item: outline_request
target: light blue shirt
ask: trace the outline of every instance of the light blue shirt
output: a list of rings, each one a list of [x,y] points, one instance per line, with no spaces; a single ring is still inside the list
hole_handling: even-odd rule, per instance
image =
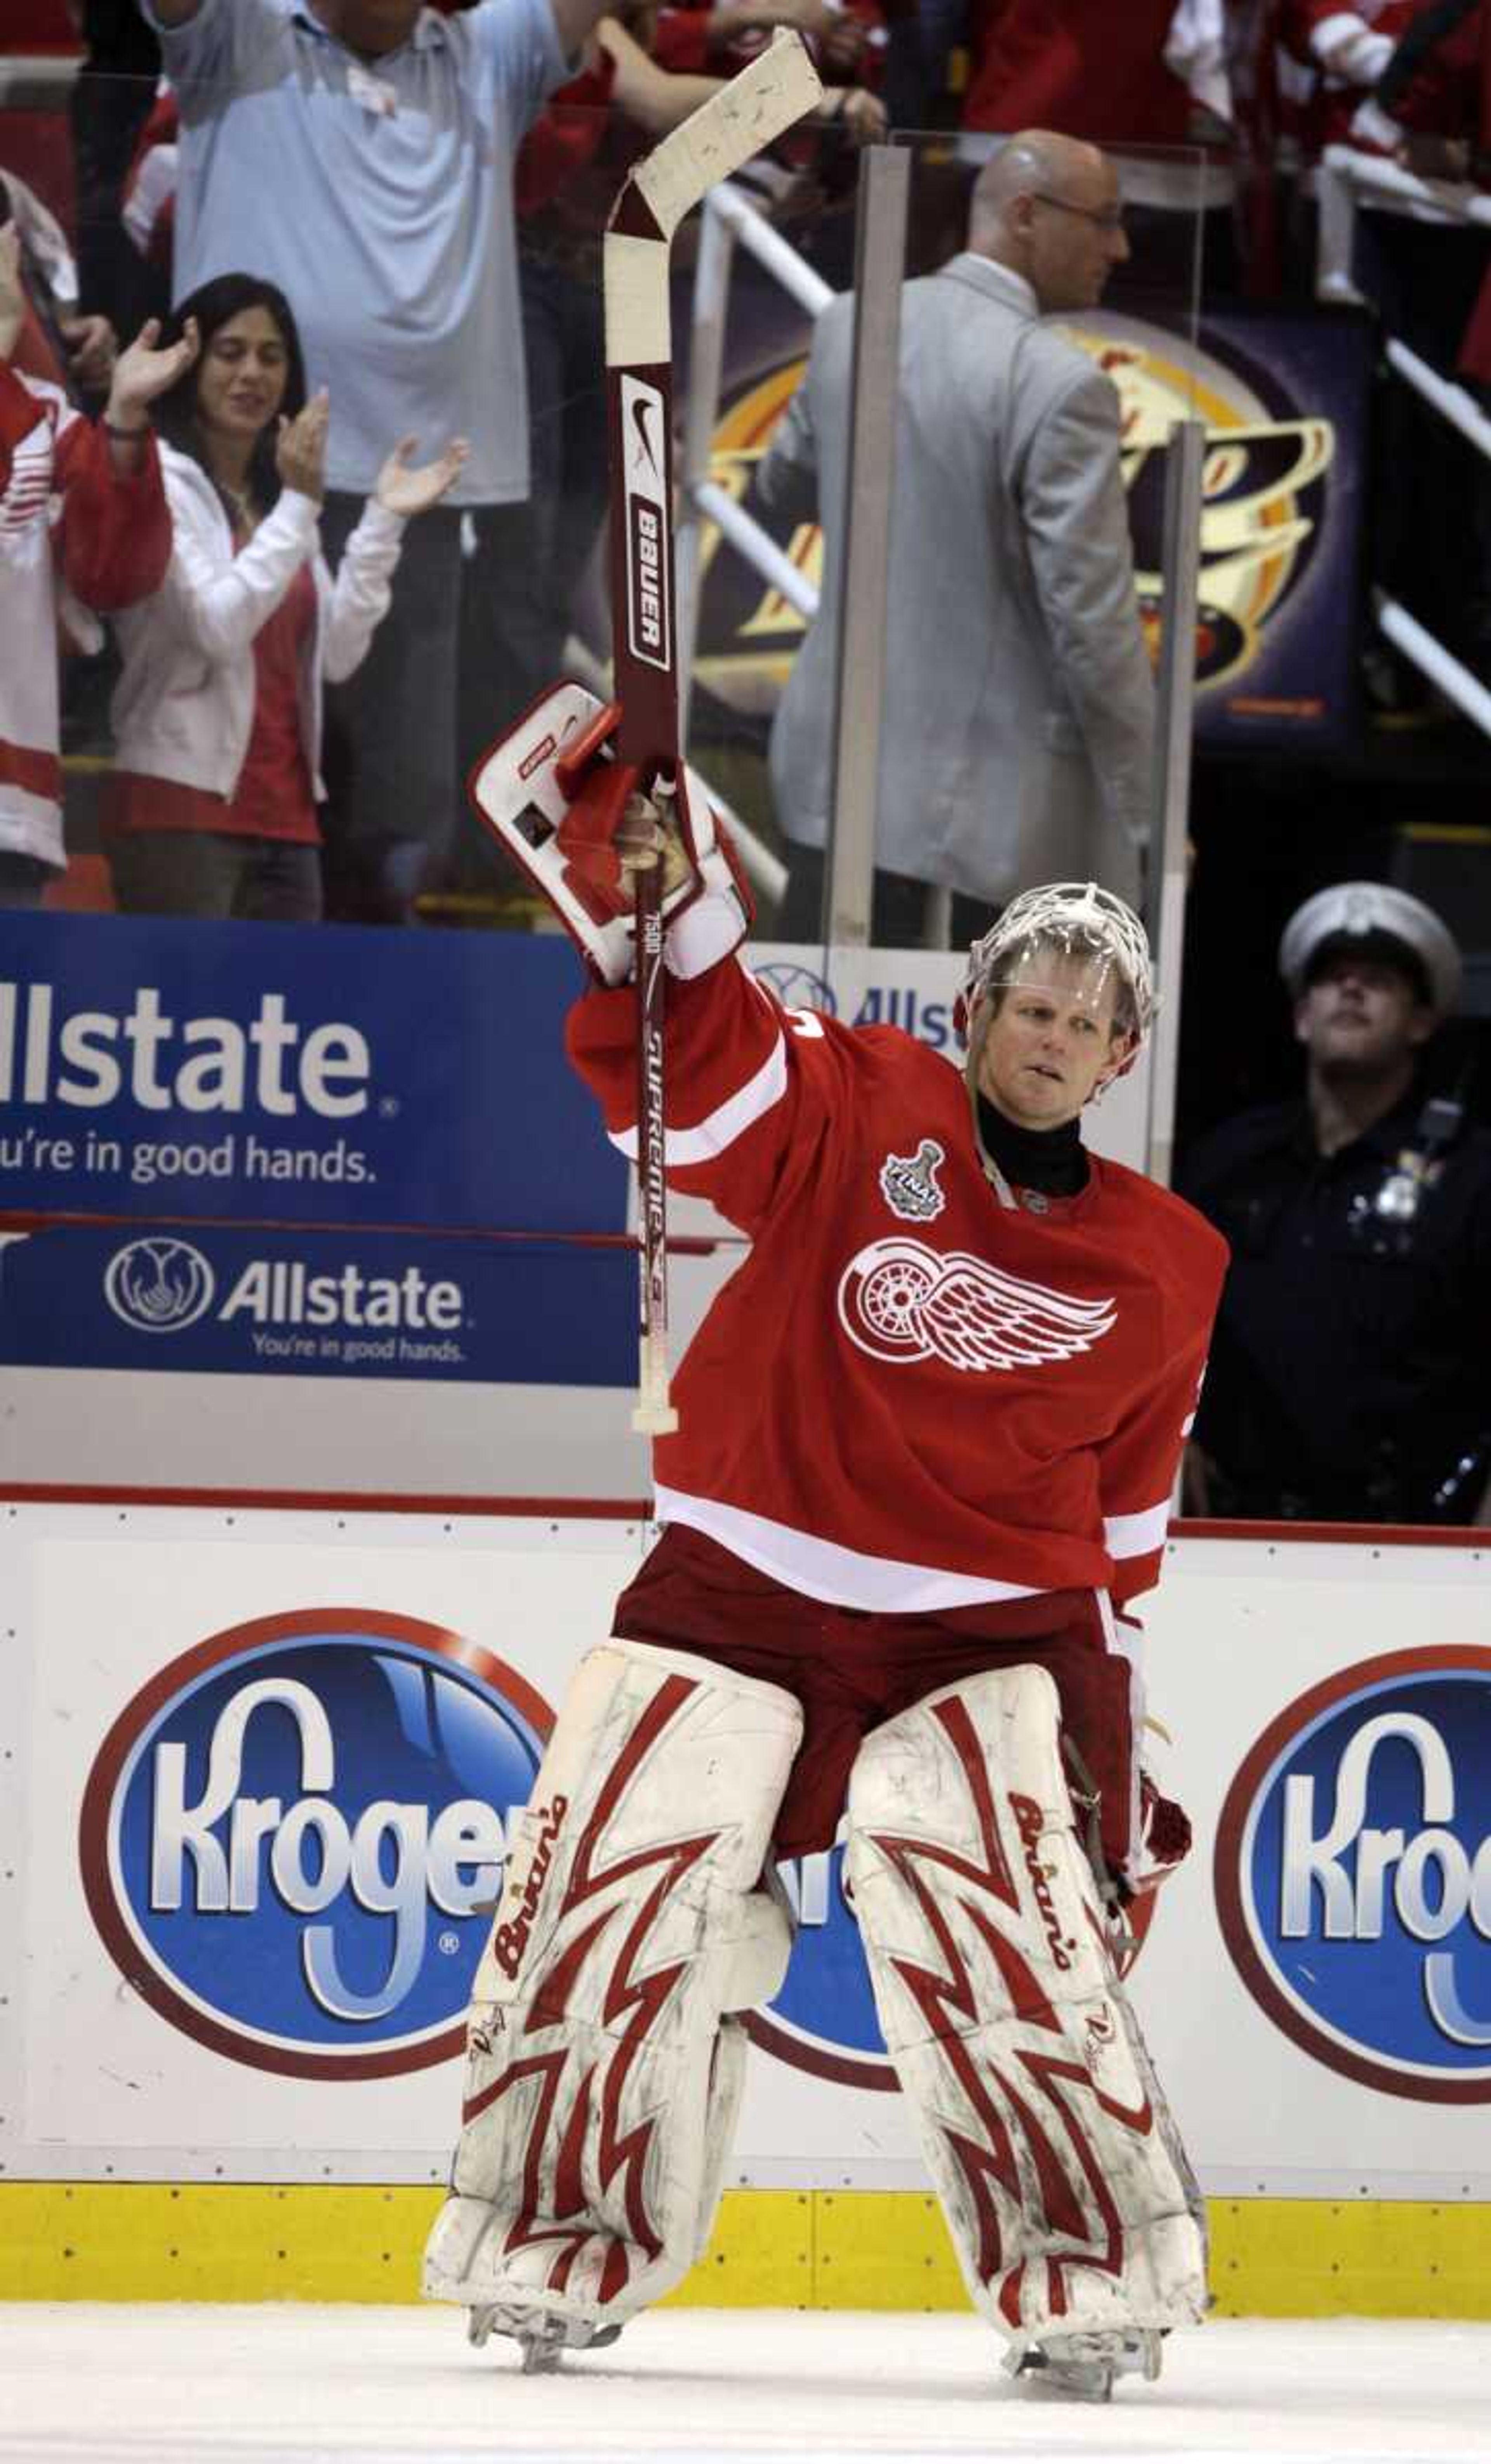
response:
[[[529,488],[527,401],[515,257],[513,176],[516,145],[547,97],[568,75],[548,0],[493,0],[447,20],[426,7],[402,48],[366,64],[331,36],[299,0],[206,0],[188,24],[167,30],[145,0],[182,111],[173,285],[178,300],[211,277],[234,270],[270,278],[287,294],[299,325],[311,389],[325,385],[331,397],[327,486],[365,494],[396,439],[413,431],[425,461],[455,433],[469,437],[471,456],[448,503],[477,504],[523,499]]]

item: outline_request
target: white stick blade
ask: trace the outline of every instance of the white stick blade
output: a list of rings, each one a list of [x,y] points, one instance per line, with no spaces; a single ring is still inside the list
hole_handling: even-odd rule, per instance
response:
[[[725,84],[663,141],[632,175],[666,238],[713,187],[732,175],[793,125],[821,99],[823,88],[800,34],[782,28],[759,55]]]

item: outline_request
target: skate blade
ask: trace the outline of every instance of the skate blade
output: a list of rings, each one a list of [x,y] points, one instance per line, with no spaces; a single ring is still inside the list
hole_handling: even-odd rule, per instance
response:
[[[1022,2400],[1040,2403],[1107,2404],[1111,2400],[1115,2372],[1108,2366],[1042,2362],[1033,2364],[1017,2373],[1016,2387]]]
[[[601,2349],[615,2343],[623,2330],[620,2322],[593,2325],[559,2313],[528,2306],[491,2304],[474,2307],[469,2312],[468,2340],[475,2348],[484,2347],[493,2333],[514,2339],[520,2348],[522,2373],[526,2375],[552,2374],[559,2369],[565,2351]]]
[[[1136,2373],[1151,2384],[1161,2375],[1162,2333],[1151,2330],[1129,2330],[1120,2332],[1077,2334],[1036,2341],[1006,2352],[1003,2367],[1015,2377],[1019,2393],[1037,2402],[1057,2401],[1102,2404],[1111,2400],[1114,2386],[1119,2377]]]

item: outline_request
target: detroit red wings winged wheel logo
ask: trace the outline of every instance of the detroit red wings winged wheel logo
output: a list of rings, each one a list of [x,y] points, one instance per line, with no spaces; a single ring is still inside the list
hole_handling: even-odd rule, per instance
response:
[[[935,1356],[957,1370],[978,1372],[1042,1366],[1088,1351],[1117,1321],[1112,1299],[1086,1302],[1015,1277],[967,1252],[941,1254],[917,1239],[903,1234],[870,1243],[850,1261],[840,1281],[837,1309],[845,1331],[860,1349],[879,1360],[907,1364]]]

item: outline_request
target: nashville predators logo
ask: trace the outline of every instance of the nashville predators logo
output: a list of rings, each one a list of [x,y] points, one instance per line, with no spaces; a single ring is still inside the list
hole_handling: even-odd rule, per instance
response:
[[[1117,1314],[1112,1299],[1088,1302],[1014,1277],[968,1252],[942,1254],[909,1235],[874,1241],[856,1254],[841,1277],[838,1293],[839,1319],[856,1347],[883,1362],[912,1363],[935,1357],[954,1369],[978,1373],[1042,1367],[1086,1352],[1114,1327]]]
[[[1309,415],[1283,416],[1256,391],[1242,365],[1214,350],[1182,344],[1162,327],[1107,312],[1094,312],[1062,329],[1109,375],[1119,395],[1122,464],[1133,537],[1137,598],[1151,652],[1157,649],[1160,630],[1164,465],[1173,420],[1197,416],[1206,426],[1195,674],[1199,689],[1238,688],[1258,657],[1265,635],[1307,569],[1335,457],[1335,435],[1328,420]],[[774,712],[808,620],[801,607],[759,576],[706,523],[701,534],[701,618],[696,677],[741,715]],[[752,496],[754,476],[806,363],[796,352],[745,387],[721,413],[713,439],[711,477],[727,495],[763,521],[811,593],[822,588],[822,538],[816,520],[787,531]]]

